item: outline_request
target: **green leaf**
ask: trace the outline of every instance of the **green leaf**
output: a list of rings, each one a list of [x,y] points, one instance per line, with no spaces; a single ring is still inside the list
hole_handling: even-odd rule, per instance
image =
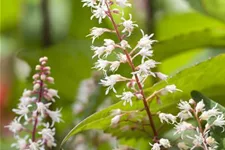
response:
[[[159,106],[155,101],[151,105],[151,111],[154,113],[161,111],[173,112],[177,111],[176,106],[180,99],[185,98],[183,99],[189,98],[189,94],[193,89],[198,90],[206,94],[211,97],[225,97],[225,93],[223,91],[225,88],[225,72],[224,68],[222,64],[225,64],[225,55],[221,55],[204,62],[190,68],[184,70],[178,73],[174,76],[168,79],[168,84],[176,84],[179,89],[183,90],[183,92],[179,92],[162,97],[161,100],[163,104]],[[136,138],[141,137],[140,135],[150,138],[151,133],[143,135],[139,132],[130,130],[129,132],[122,132],[120,128],[111,128],[110,124],[112,117],[109,113],[114,109],[120,109],[125,111],[134,110],[138,110],[144,107],[141,100],[134,100],[132,108],[130,105],[123,106],[121,101],[109,107],[90,116],[81,122],[72,129],[64,139],[61,144],[63,144],[72,136],[78,133],[86,130],[95,129],[100,129],[112,133],[118,137],[123,137],[132,138],[136,136]],[[167,84],[166,82],[161,82],[156,84],[152,87],[144,91],[149,95],[153,92],[162,88],[166,86]],[[160,128],[160,122],[156,119],[156,126]],[[147,132],[151,131],[147,128]],[[224,104],[224,101],[219,102]],[[212,92],[216,90],[218,92]],[[144,115],[144,112],[141,114]],[[126,123],[123,124],[126,125]]]
[[[187,0],[187,1],[193,8],[202,13],[206,15],[208,15],[215,18],[225,22],[225,1],[223,0],[212,0],[214,1],[210,0]]]
[[[225,47],[225,25],[211,18],[201,15],[197,13],[186,13],[182,14],[167,16],[162,19],[156,23],[156,39],[160,41],[153,46],[154,51],[156,60],[160,61],[186,51],[198,48],[213,47]]]

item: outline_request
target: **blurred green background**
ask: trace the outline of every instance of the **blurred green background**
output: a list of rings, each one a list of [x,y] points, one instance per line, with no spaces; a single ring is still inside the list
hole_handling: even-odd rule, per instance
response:
[[[52,87],[59,90],[60,99],[56,102],[54,107],[64,108],[62,110],[64,123],[57,124],[57,134],[56,134],[58,146],[62,139],[74,125],[97,110],[101,107],[109,105],[105,100],[104,91],[97,83],[94,87],[94,94],[88,98],[88,103],[78,114],[74,108],[74,104],[77,104],[77,93],[81,82],[86,79],[94,79],[96,82],[100,76],[91,69],[95,60],[91,60],[92,52],[90,49],[91,39],[86,37],[91,27],[111,27],[110,23],[107,19],[99,26],[97,20],[90,20],[91,13],[89,8],[82,8],[81,0],[1,0],[0,38],[1,50],[0,66],[1,72],[0,88],[1,92],[0,98],[1,114],[1,150],[10,150],[10,145],[13,141],[12,135],[3,127],[13,119],[14,115],[11,111],[16,105],[24,89],[28,89],[32,87],[32,76],[35,66],[38,62],[39,57],[44,56],[48,56],[50,65],[52,69],[52,75],[55,79],[55,83]],[[154,59],[163,63],[157,69],[166,74],[172,75],[181,70],[202,61],[225,52],[225,0],[130,0],[134,7],[125,10],[127,14],[132,13],[134,19],[139,26],[147,33],[155,33],[154,38],[159,41],[154,47]],[[120,143],[113,141],[100,142],[92,139],[98,137],[100,141],[103,134],[92,132],[85,132],[79,142],[83,140],[87,143],[88,149],[107,149]],[[131,45],[135,45],[137,41],[141,36],[140,31],[136,30],[130,41]],[[81,150],[86,148],[73,146],[73,140],[67,144],[66,149],[76,149]],[[111,97],[110,103],[114,103],[119,100]],[[120,72],[127,73],[126,68],[120,70]],[[95,41],[100,42],[102,38]],[[118,17],[116,22],[120,21]]]

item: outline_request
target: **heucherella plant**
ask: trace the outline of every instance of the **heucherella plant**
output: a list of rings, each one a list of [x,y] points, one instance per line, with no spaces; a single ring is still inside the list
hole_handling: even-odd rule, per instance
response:
[[[107,95],[111,90],[115,93],[117,93],[115,86],[118,82],[125,83],[123,84],[127,85],[122,94],[116,94],[116,96],[122,100],[124,105],[128,104],[132,107],[134,98],[142,100],[144,106],[144,110],[146,111],[149,123],[154,135],[152,140],[155,144],[151,144],[154,150],[161,147],[168,148],[170,147],[170,143],[168,139],[160,139],[153,119],[153,115],[149,107],[148,103],[154,98],[159,99],[159,96],[181,90],[177,89],[175,85],[168,85],[158,91],[156,91],[151,95],[145,95],[143,89],[146,80],[149,76],[163,80],[167,80],[167,75],[160,72],[154,72],[151,70],[161,63],[152,59],[153,53],[152,44],[158,41],[152,39],[153,34],[149,35],[145,34],[143,30],[140,30],[142,34],[141,38],[133,48],[129,43],[128,39],[132,34],[135,28],[138,28],[138,26],[132,19],[132,14],[129,14],[129,18],[126,18],[122,8],[127,7],[131,7],[131,4],[126,0],[82,0],[84,6],[90,7],[93,14],[90,19],[97,18],[100,25],[103,19],[107,18],[111,21],[113,28],[111,29],[97,27],[93,27],[90,34],[87,36],[91,36],[92,40],[92,44],[91,48],[94,52],[93,58],[97,57],[98,59],[93,68],[98,70],[102,70],[104,74],[104,78],[100,82],[101,86],[107,87],[105,94]],[[136,111],[130,112],[124,112],[119,109],[112,112],[113,117],[111,121],[111,127],[116,127],[119,123],[122,116],[130,116],[127,118],[131,119],[133,115]],[[106,39],[103,40],[103,45],[98,46],[94,45],[95,40],[99,37],[106,32],[116,35],[118,40]],[[130,76],[126,77],[123,75],[116,73],[121,64],[128,64],[131,69]],[[121,17],[121,22],[116,22],[114,18],[114,14]],[[107,57],[110,55],[116,55],[117,59],[115,60],[111,60]],[[134,61],[139,58],[141,58],[140,64],[135,64]]]
[[[18,108],[11,110],[17,115],[14,119],[10,124],[6,126],[11,132],[13,132],[15,139],[18,141],[11,146],[21,150],[44,150],[49,148],[56,147],[56,142],[54,137],[55,131],[54,124],[62,121],[61,116],[60,109],[57,109],[54,111],[49,108],[55,102],[55,98],[59,98],[58,91],[54,89],[48,88],[48,84],[54,84],[54,78],[50,76],[50,72],[51,68],[47,65],[48,57],[40,57],[40,64],[36,66],[35,71],[36,69],[37,73],[33,75],[33,89],[29,90],[25,89],[18,105]]]
[[[179,135],[180,137],[180,141],[177,145],[178,148],[182,150],[186,150],[190,149],[192,150],[196,148],[201,148],[205,150],[215,150],[218,148],[218,144],[219,144],[210,134],[210,132],[213,128],[218,127],[222,128],[221,132],[224,132],[225,124],[225,120],[224,113],[220,111],[217,107],[218,103],[212,108],[207,110],[205,106],[206,106],[203,100],[196,102],[192,99],[190,99],[189,102],[185,101],[181,101],[178,105],[180,111],[175,117],[171,114],[160,113],[158,114],[161,122],[163,123],[166,122],[174,125],[174,129],[175,129],[174,135]],[[187,121],[191,119],[195,120],[196,124],[192,123],[194,122]]]

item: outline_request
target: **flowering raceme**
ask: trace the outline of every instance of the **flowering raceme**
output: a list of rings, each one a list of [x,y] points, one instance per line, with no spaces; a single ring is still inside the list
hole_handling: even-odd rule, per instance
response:
[[[55,131],[54,125],[57,121],[58,124],[61,120],[61,114],[59,109],[52,111],[49,107],[55,102],[55,98],[59,98],[57,90],[48,88],[46,84],[54,84],[54,78],[50,76],[50,72],[51,68],[47,65],[48,57],[43,57],[39,59],[40,64],[35,67],[37,73],[33,75],[33,90],[27,90],[25,89],[18,105],[18,108],[11,110],[17,115],[14,119],[10,124],[6,126],[11,132],[13,132],[15,139],[18,141],[11,146],[21,150],[35,150],[51,148],[56,146],[56,142],[54,137]],[[27,132],[26,136],[22,137],[23,134],[20,132]],[[46,118],[50,118],[49,122],[47,122]]]
[[[94,52],[93,58],[97,57],[98,59],[93,68],[98,70],[102,70],[104,74],[104,79],[100,80],[100,84],[107,88],[105,94],[107,95],[111,90],[115,93],[117,93],[115,86],[118,82],[127,84],[127,86],[121,94],[115,95],[122,100],[125,106],[128,102],[132,108],[134,98],[136,99],[142,100],[150,123],[150,125],[154,134],[152,149],[156,149],[161,147],[168,148],[170,147],[170,142],[166,139],[159,139],[158,135],[152,116],[148,103],[150,101],[154,98],[168,93],[172,93],[180,90],[177,89],[175,85],[168,85],[158,91],[156,91],[151,95],[147,97],[144,93],[143,89],[145,82],[148,77],[158,78],[162,80],[166,80],[168,76],[160,72],[153,72],[153,68],[155,68],[161,63],[152,59],[153,53],[152,45],[157,41],[152,39],[153,34],[145,34],[143,30],[140,30],[142,36],[138,42],[137,40],[136,46],[132,47],[129,43],[128,38],[132,36],[133,32],[138,26],[133,20],[132,14],[129,14],[129,18],[124,14],[123,9],[125,7],[131,7],[132,5],[126,0],[82,0],[83,4],[83,7],[90,7],[93,15],[92,14],[91,19],[97,18],[100,25],[102,23],[103,19],[108,18],[111,22],[113,26],[112,30],[100,27],[93,27],[90,34],[87,36],[91,36],[92,40],[92,44],[91,48]],[[108,39],[104,39],[103,44],[98,46],[94,45],[95,40],[106,32],[117,35],[117,40]],[[130,66],[131,71],[128,77],[114,72],[118,70],[121,64],[126,64]],[[112,116],[111,125],[113,127],[120,123],[121,116],[125,114],[123,113]],[[121,22],[117,23],[114,19],[114,15],[121,17]],[[134,64],[134,60],[140,58],[141,58],[141,62],[138,64]],[[111,60],[107,59],[112,55],[114,55],[115,60]],[[169,121],[174,123],[174,119],[172,116]]]
[[[177,147],[182,150],[186,150],[190,149],[201,148],[205,150],[215,150],[218,148],[218,144],[214,138],[210,135],[210,131],[215,127],[219,127],[223,129],[222,132],[224,132],[225,122],[225,120],[224,113],[217,108],[217,104],[212,108],[206,111],[205,104],[202,100],[197,103],[192,99],[190,99],[189,102],[185,101],[181,101],[178,105],[178,107],[180,110],[176,117],[170,114],[160,113],[158,114],[161,122],[163,123],[164,121],[168,123],[174,124],[174,128],[175,130],[174,135],[178,135],[180,136],[182,141],[177,144]],[[187,120],[191,118],[194,119],[197,123],[197,125],[192,124],[187,121]],[[190,139],[192,141],[190,142],[184,142],[184,138]]]

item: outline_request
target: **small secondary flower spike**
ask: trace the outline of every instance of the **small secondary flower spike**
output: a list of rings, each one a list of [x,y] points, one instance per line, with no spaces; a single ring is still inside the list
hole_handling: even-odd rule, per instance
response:
[[[13,133],[15,138],[18,141],[11,146],[21,150],[42,150],[54,147],[56,147],[55,137],[54,139],[55,131],[54,125],[57,121],[58,124],[61,120],[61,114],[59,109],[53,111],[48,108],[55,102],[55,98],[59,98],[57,89],[48,89],[47,84],[54,84],[54,78],[50,76],[50,72],[51,68],[47,65],[48,57],[43,57],[39,59],[40,64],[36,66],[37,73],[33,75],[33,90],[27,90],[25,89],[18,105],[18,108],[13,109],[17,116],[14,119],[10,124],[6,126]],[[22,137],[22,131],[27,133],[25,137]],[[47,122],[46,118],[50,118],[49,122]]]

